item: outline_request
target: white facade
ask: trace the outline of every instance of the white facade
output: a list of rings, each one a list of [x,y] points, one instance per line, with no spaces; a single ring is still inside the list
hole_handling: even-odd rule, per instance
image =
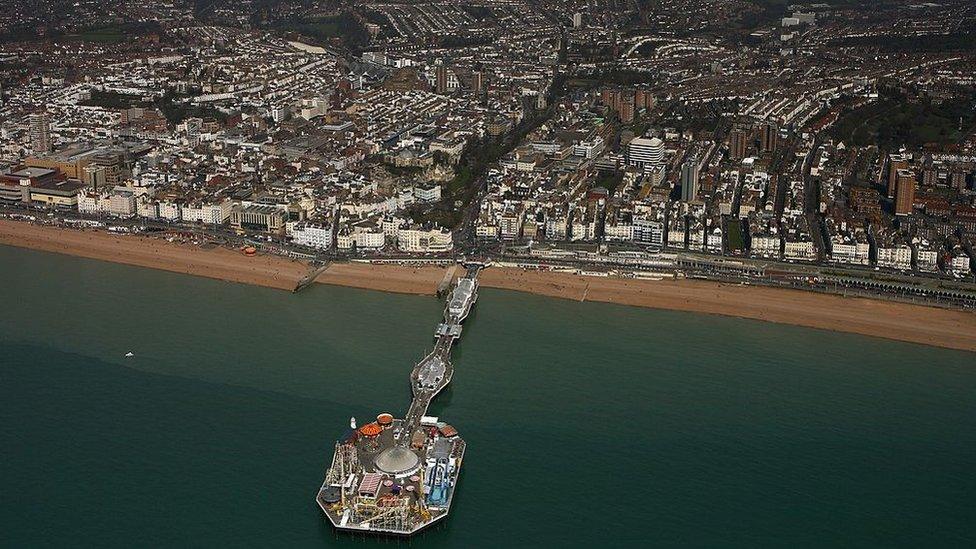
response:
[[[79,195],[78,209],[80,213],[87,214],[92,214],[99,213],[99,196],[97,195],[87,193],[83,193]]]
[[[183,206],[181,213],[183,221],[190,222],[198,222],[210,224],[222,224],[228,220],[231,214],[232,204],[231,200],[225,200],[219,203],[206,203]]]
[[[333,243],[333,233],[331,225],[325,225],[310,223],[303,223],[295,226],[292,230],[292,241],[296,244],[321,249],[328,249],[332,247]]]
[[[160,219],[164,219],[170,221],[180,221],[182,218],[182,208],[180,204],[176,202],[166,201],[160,201],[158,204],[158,215]]]
[[[476,232],[476,236],[481,239],[493,239],[498,237],[499,233],[499,229],[497,225],[482,224],[480,223],[475,227]]]
[[[905,245],[890,247],[878,247],[877,262],[878,266],[906,270],[911,268],[912,251],[910,247]]]
[[[862,265],[866,265],[870,263],[869,255],[870,247],[868,243],[842,243],[834,242],[832,246],[831,257],[831,261],[839,262]]]
[[[611,241],[632,241],[634,233],[634,226],[631,224],[620,223],[615,225],[606,225],[604,231],[605,239]]]
[[[428,185],[419,185],[414,188],[414,196],[417,201],[429,203],[439,201],[441,198],[441,186],[436,184],[432,184]]]
[[[521,210],[517,211],[510,211],[499,217],[499,233],[502,238],[512,240],[520,237],[524,218]]]
[[[949,271],[953,273],[965,275],[970,274],[970,258],[964,254],[953,257],[949,263]]]
[[[130,192],[112,192],[101,194],[94,194],[84,193],[79,196],[78,209],[80,213],[98,214],[99,213],[120,216],[133,216],[136,212],[136,200],[134,195]]]
[[[816,258],[816,253],[812,241],[793,241],[787,240],[785,244],[784,258],[788,259],[799,260],[812,260]]]
[[[635,218],[633,222],[633,239],[635,243],[658,247],[663,247],[664,243],[664,228],[663,223],[645,218]]]
[[[706,245],[708,252],[713,253],[722,253],[723,242],[722,231],[712,232],[707,234]]]
[[[769,258],[778,258],[780,250],[780,240],[778,236],[774,235],[764,235],[762,236],[753,236],[751,240],[751,254],[756,257]]]
[[[567,236],[567,222],[565,217],[561,216],[555,216],[551,217],[548,217],[545,222],[545,238],[552,240],[564,240]]]
[[[157,202],[144,198],[137,201],[137,215],[144,218],[153,219],[158,218],[158,207]]]
[[[683,220],[676,220],[678,221],[671,223],[668,229],[668,246],[672,247],[685,248],[685,226]]]
[[[419,228],[413,228],[403,227],[399,230],[397,239],[398,247],[401,251],[417,253],[432,253],[450,251],[453,247],[453,236],[450,230],[438,228],[427,230]]]
[[[371,227],[367,228],[359,227],[354,227],[351,232],[339,234],[336,239],[337,245],[340,249],[351,249],[354,245],[356,249],[380,249],[384,247],[386,243],[386,236],[381,227]]]
[[[133,216],[136,212],[136,200],[134,195],[130,192],[118,192],[110,194],[108,202],[108,212],[115,215],[124,216]]]
[[[597,135],[592,141],[583,141],[579,142],[573,146],[573,155],[582,157],[586,159],[591,159],[596,157],[604,150],[605,146],[603,138]]]
[[[628,145],[628,164],[647,170],[653,166],[662,165],[664,158],[664,146],[663,141],[658,138],[634,138]]]
[[[925,250],[919,249],[917,253],[917,262],[919,270],[931,272],[938,272],[938,256],[937,252],[930,250]]]

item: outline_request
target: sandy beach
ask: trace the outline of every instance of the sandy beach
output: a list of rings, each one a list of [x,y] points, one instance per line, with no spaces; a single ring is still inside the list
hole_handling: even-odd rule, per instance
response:
[[[480,286],[525,292],[559,298],[614,303],[636,306],[738,317],[851,333],[976,352],[976,313],[861,298],[853,298],[795,290],[692,280],[644,280],[580,276],[571,274],[493,267],[481,272]],[[362,288],[427,295],[435,292],[447,269],[436,267],[411,267],[364,264],[334,264],[319,278],[319,282]]]
[[[221,248],[205,249],[194,245],[169,242],[160,238],[131,235],[115,235],[102,231],[65,229],[0,219],[0,244],[59,253],[229,281],[288,290],[292,290],[309,269],[304,263],[276,256],[262,255],[247,257],[238,251]]]
[[[553,297],[730,316],[859,334],[976,352],[976,313],[861,298],[852,298],[795,290],[688,280],[643,280],[581,276],[570,274],[493,267],[483,271],[480,280],[483,287],[521,291]],[[238,251],[218,248],[208,249],[146,237],[64,229],[0,220],[0,243],[230,281],[291,290],[309,269],[304,263],[276,256],[246,257]],[[446,267],[417,267],[360,263],[334,263],[317,278],[318,283],[409,294],[433,295],[447,271]]]

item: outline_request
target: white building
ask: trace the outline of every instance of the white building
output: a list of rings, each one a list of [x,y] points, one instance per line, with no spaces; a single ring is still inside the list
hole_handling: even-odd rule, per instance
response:
[[[835,262],[847,263],[861,265],[866,265],[870,262],[869,257],[870,245],[865,242],[857,242],[851,240],[842,242],[834,242],[832,245],[831,256],[831,260]]]
[[[475,228],[477,238],[482,239],[496,239],[499,235],[499,227],[494,224],[479,223],[478,223]]]
[[[573,145],[573,155],[582,157],[586,159],[592,159],[598,156],[605,148],[605,143],[602,137],[597,136],[591,141],[581,141]]]
[[[784,256],[786,259],[799,260],[811,260],[816,259],[816,252],[812,241],[808,240],[791,240],[787,239],[785,243]]]
[[[419,227],[405,226],[400,228],[398,232],[397,239],[398,247],[401,251],[415,253],[434,253],[450,251],[453,247],[453,236],[450,230],[439,228],[424,229]]]
[[[949,263],[948,268],[949,272],[961,275],[969,275],[971,271],[970,268],[970,258],[964,254],[960,254],[953,257]]]
[[[344,250],[348,250],[354,247],[358,250],[375,250],[382,249],[386,243],[386,235],[381,226],[373,224],[357,226],[340,231],[336,238],[336,243],[338,248]]]
[[[107,214],[124,217],[132,216],[136,214],[136,199],[132,192],[124,191],[110,191],[102,193],[84,193],[79,196],[78,209],[80,213],[97,214]]]
[[[653,167],[663,164],[664,158],[664,144],[662,140],[658,138],[634,138],[628,145],[628,161],[629,165],[637,167],[645,171],[649,170]]]
[[[146,197],[142,197],[137,202],[136,206],[137,210],[136,212],[139,217],[150,219],[158,219],[158,204],[154,201]]]
[[[767,235],[756,235],[751,238],[751,255],[755,257],[768,258],[778,258],[780,250],[780,240],[778,235],[771,234]]]
[[[722,253],[723,243],[723,233],[721,228],[715,227],[712,231],[707,233],[706,242],[706,248],[709,253],[715,253],[719,254]]]
[[[333,232],[331,223],[327,223],[323,224],[307,222],[298,224],[292,228],[292,241],[296,244],[321,249],[330,249],[333,244]]]
[[[613,225],[607,224],[604,229],[604,236],[607,241],[633,241],[634,227],[632,223],[618,223]]]
[[[917,253],[917,261],[918,269],[922,271],[933,272],[938,272],[938,256],[937,252],[933,250],[923,249],[920,248]]]
[[[414,186],[413,194],[417,201],[427,203],[438,202],[441,198],[441,186],[434,183],[427,183],[425,184]]]
[[[891,247],[879,247],[877,251],[877,266],[905,270],[911,269],[912,249],[906,245],[899,245]]]
[[[633,220],[633,241],[638,244],[662,248],[664,244],[664,228],[663,223],[648,218],[638,217]]]
[[[548,216],[545,221],[545,238],[551,240],[565,240],[567,236],[567,220],[565,216],[559,215]]]
[[[230,217],[233,204],[231,200],[224,200],[218,203],[204,203],[188,204],[182,207],[181,213],[183,221],[190,222],[199,222],[209,224],[224,224]]]
[[[182,218],[182,206],[177,202],[176,202],[166,200],[158,202],[158,218],[171,221],[180,221]]]

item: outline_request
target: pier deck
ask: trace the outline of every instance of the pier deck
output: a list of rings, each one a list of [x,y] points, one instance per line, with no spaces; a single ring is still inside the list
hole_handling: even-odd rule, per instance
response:
[[[455,370],[450,359],[452,347],[461,336],[461,326],[477,299],[477,277],[484,264],[467,262],[465,275],[459,279],[445,306],[444,321],[436,328],[434,349],[415,365],[410,375],[412,401],[402,420],[381,412],[374,421],[357,429],[353,418],[350,431],[336,443],[334,457],[315,501],[338,530],[397,535],[411,535],[446,517],[449,511],[459,476],[465,445],[454,427],[426,415],[431,402],[451,381]]]

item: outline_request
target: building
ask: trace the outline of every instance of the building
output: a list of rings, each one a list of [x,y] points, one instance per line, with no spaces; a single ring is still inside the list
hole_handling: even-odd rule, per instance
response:
[[[908,159],[904,155],[898,154],[889,155],[888,164],[887,191],[888,198],[893,199],[896,197],[897,180],[899,170],[904,170],[908,168]]]
[[[733,159],[744,159],[747,153],[748,147],[749,135],[747,131],[741,128],[736,128],[731,132],[730,139],[730,154]]]
[[[12,172],[4,174],[0,174],[0,200],[10,203],[15,202],[19,202],[26,203],[30,202],[30,190],[31,186],[41,184],[39,183],[58,179],[58,173],[54,170],[42,168],[37,168],[23,167]]]
[[[582,27],[582,13],[580,12],[574,12],[572,20],[573,24],[573,28],[577,28],[577,29]]]
[[[188,203],[180,207],[180,216],[184,222],[197,222],[211,224],[221,224],[227,221],[230,217],[233,204],[230,200],[221,200],[220,202],[202,203]]]
[[[481,94],[484,89],[484,77],[482,71],[473,71],[471,79],[471,87],[472,91],[476,94]]]
[[[22,168],[16,171],[6,174],[0,174],[0,202],[15,203],[29,203],[39,206],[52,208],[71,209],[77,208],[79,195],[84,186],[80,181],[65,178],[63,174],[54,170],[39,168]]]
[[[601,136],[595,136],[593,140],[589,141],[579,141],[574,144],[572,150],[573,155],[582,157],[589,160],[595,158],[605,150],[605,142]]]
[[[906,245],[894,245],[889,247],[879,247],[877,251],[877,266],[905,270],[911,269],[912,249]]]
[[[43,154],[52,151],[52,146],[50,134],[49,117],[46,113],[34,113],[29,116],[29,132],[31,140],[32,150],[34,154]]]
[[[83,181],[89,186],[95,189],[106,188],[106,167],[95,164],[88,164],[84,166],[83,171],[84,176]]]
[[[693,158],[689,158],[683,164],[681,170],[681,183],[682,187],[681,194],[682,200],[686,202],[691,202],[697,200],[699,181],[699,168],[697,159]]]
[[[292,241],[296,244],[319,249],[330,249],[333,245],[334,234],[331,223],[302,222],[296,225],[292,230]]]
[[[896,177],[895,213],[900,216],[909,215],[913,212],[916,182],[914,173],[906,169],[897,170]]]
[[[428,182],[414,187],[414,196],[418,202],[431,203],[438,202],[441,198],[441,187],[439,184]]]
[[[454,88],[456,87],[456,77],[446,64],[441,64],[436,67],[435,72],[435,92],[439,94],[446,94]]]
[[[236,205],[231,208],[230,223],[233,228],[239,230],[253,230],[278,234],[283,234],[287,220],[287,212],[275,206],[260,204],[252,204],[248,205]]]
[[[664,226],[662,222],[644,217],[638,217],[633,220],[633,239],[634,243],[660,249],[664,247]]]
[[[121,184],[128,175],[124,168],[124,155],[121,151],[115,150],[100,150],[91,156],[91,163],[85,169],[87,175],[87,170],[92,167],[101,168],[102,176],[102,184],[112,187]]]
[[[524,223],[524,213],[522,208],[508,205],[498,217],[499,232],[502,239],[509,240],[515,240],[521,238],[521,233]]]
[[[628,145],[628,163],[645,171],[649,171],[656,166],[662,165],[664,160],[664,145],[662,140],[658,138],[634,138]]]
[[[102,191],[98,192],[92,191],[81,193],[78,197],[77,207],[80,213],[95,214],[108,214],[123,217],[130,217],[136,214],[137,210],[136,197],[131,191]]]
[[[775,150],[778,144],[778,140],[779,134],[777,125],[773,122],[766,122],[761,129],[761,140],[760,140],[762,151],[766,152]]]
[[[386,244],[386,235],[381,225],[371,219],[360,222],[352,227],[346,226],[342,226],[339,230],[336,236],[336,241],[337,247],[341,250],[350,250],[354,248],[358,250],[375,250],[382,249]]]
[[[453,247],[453,237],[450,230],[438,227],[426,228],[418,226],[405,225],[400,227],[397,234],[397,246],[401,251],[411,253],[437,253],[450,251]]]
[[[618,111],[621,122],[628,124],[634,121],[635,115],[635,100],[633,95],[629,95],[620,102]]]
[[[171,200],[160,200],[158,203],[158,218],[170,221],[180,221],[182,218],[182,205],[178,202]]]

